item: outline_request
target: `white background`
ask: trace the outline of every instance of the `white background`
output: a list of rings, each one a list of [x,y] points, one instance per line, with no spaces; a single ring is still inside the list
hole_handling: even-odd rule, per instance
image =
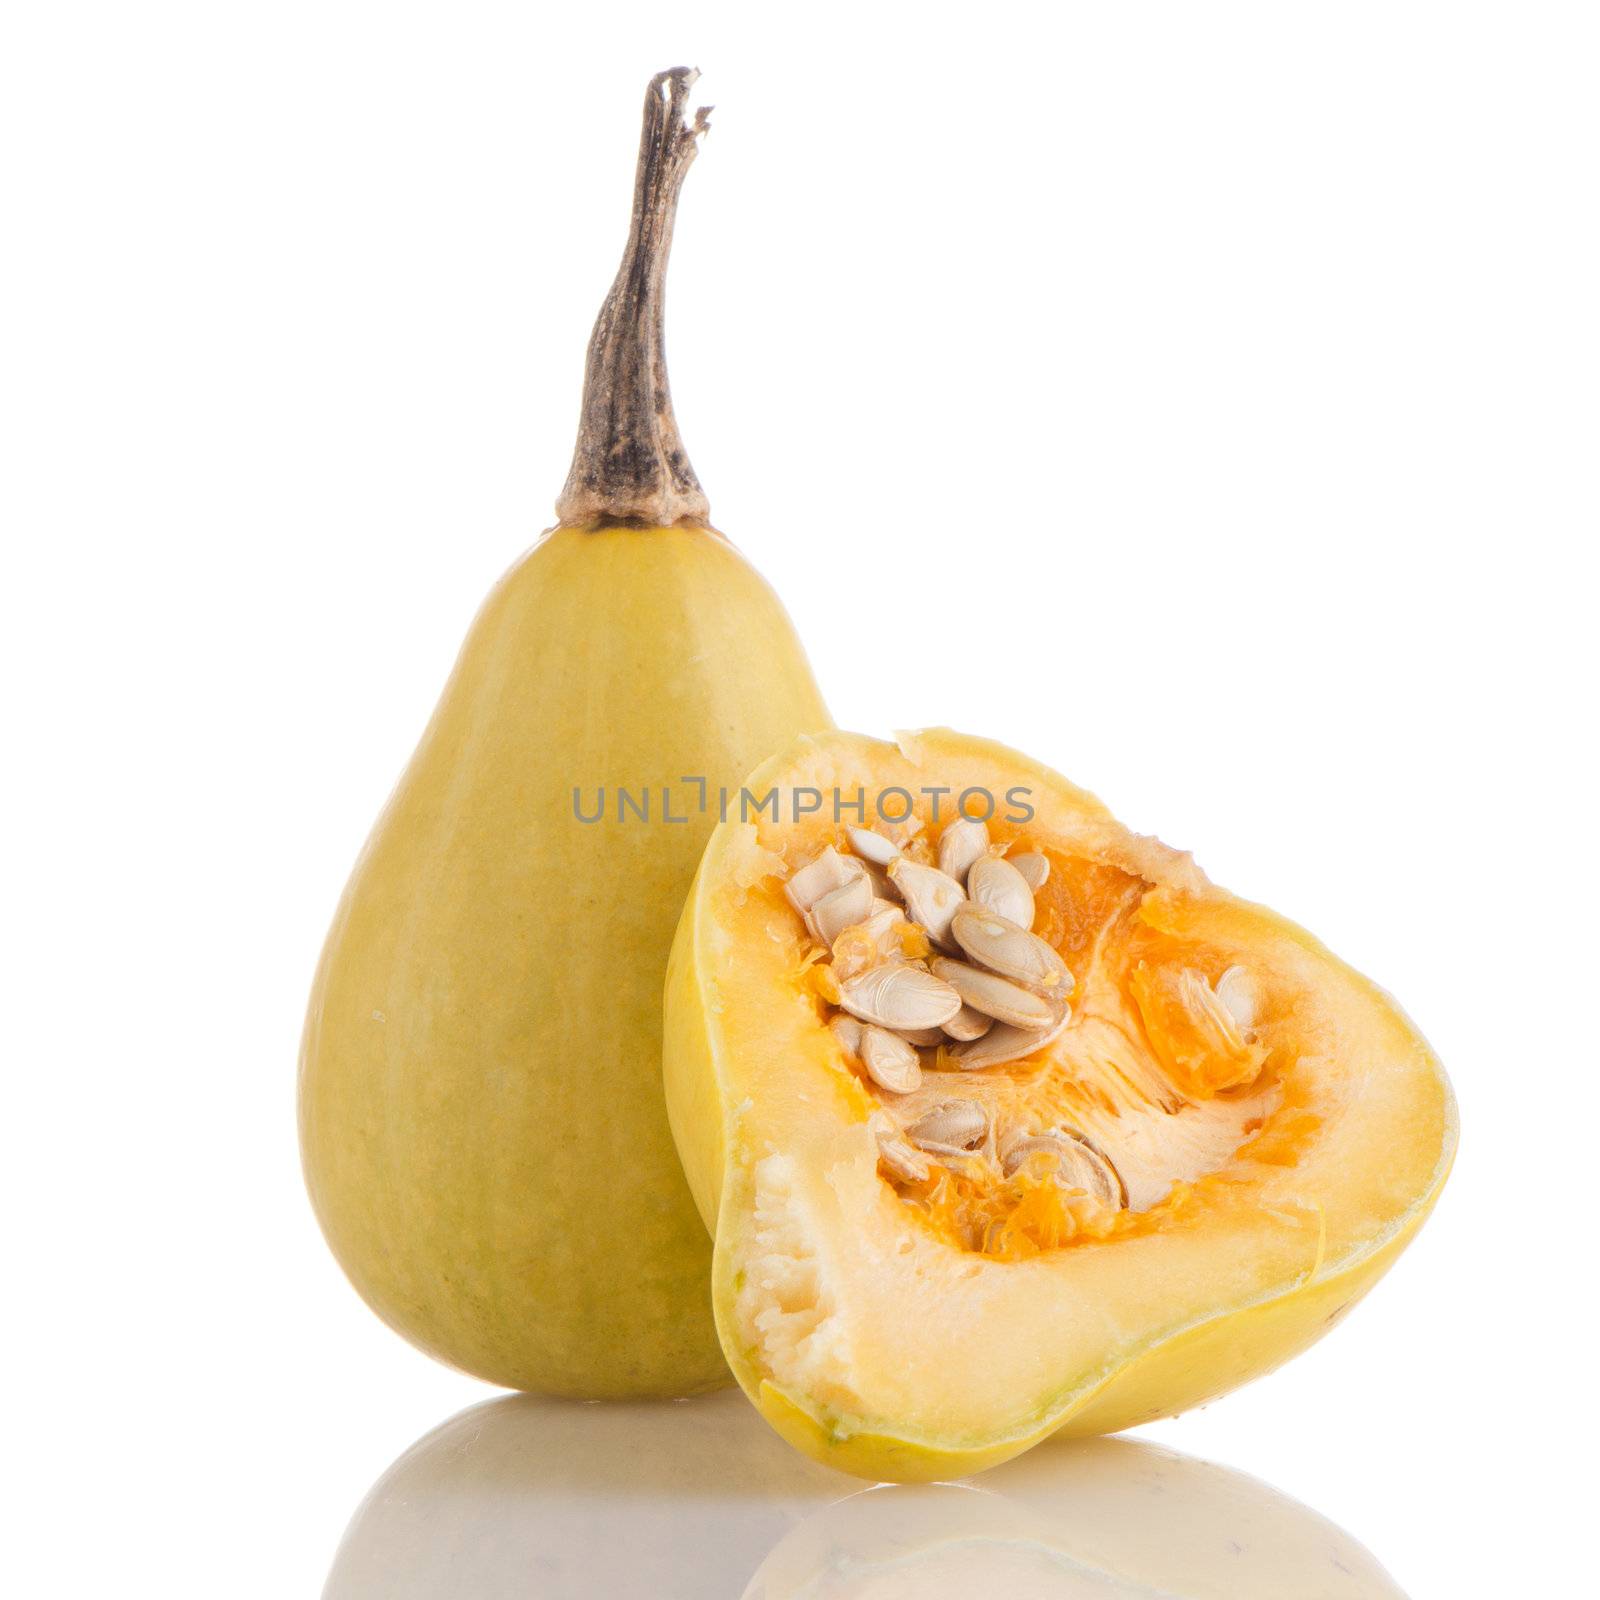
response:
[[[365,1487],[414,1436],[489,1391],[414,1354],[364,1310],[323,1248],[300,1187],[291,1104],[300,1007],[344,873],[423,724],[481,594],[546,523],[569,458],[585,339],[621,247],[644,80],[680,59],[701,65],[714,128],[686,189],[668,303],[677,413],[718,522],[784,594],[840,724],[875,732],[940,721],[1014,742],[1099,792],[1128,822],[1192,849],[1218,881],[1288,912],[1398,994],[1450,1066],[1464,1112],[1460,1163],[1431,1225],[1361,1310],[1291,1369],[1152,1435],[1258,1475],[1317,1508],[1370,1547],[1413,1597],[1583,1592],[1592,1580],[1596,881],[1594,843],[1598,46],[1592,7],[1531,4],[888,6],[20,3],[0,30],[0,382],[4,560],[7,1341],[8,1589],[20,1594],[313,1595]],[[941,642],[962,628],[1006,641],[1005,672],[958,679]]]

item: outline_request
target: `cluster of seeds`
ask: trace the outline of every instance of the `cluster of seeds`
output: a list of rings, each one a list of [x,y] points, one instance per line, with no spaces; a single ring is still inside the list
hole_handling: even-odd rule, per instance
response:
[[[1035,893],[1049,877],[1048,857],[992,844],[986,824],[963,816],[944,827],[933,853],[914,818],[887,833],[865,828],[848,829],[849,854],[829,846],[790,876],[784,892],[815,940],[830,951],[831,964],[818,970],[818,990],[835,1009],[828,1023],[843,1051],[887,1097],[888,1106],[921,1088],[925,1069],[973,1072],[1015,1064],[1038,1053],[1059,1036],[1071,1019],[1072,974],[1054,947],[1034,933]],[[928,1179],[933,1163],[960,1164],[982,1156],[1010,1177],[1025,1167],[1115,1208],[1126,1204],[1126,1190],[1110,1161],[1074,1129],[1012,1129],[1002,1138],[985,1104],[956,1095],[909,1121],[884,1113],[873,1118],[881,1163],[891,1176],[912,1184]]]

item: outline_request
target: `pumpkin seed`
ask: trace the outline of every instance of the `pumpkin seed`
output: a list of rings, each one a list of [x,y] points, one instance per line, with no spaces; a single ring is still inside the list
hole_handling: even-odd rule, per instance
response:
[[[898,895],[891,885],[883,868],[872,862],[854,855],[843,858],[853,864],[870,883],[875,898],[883,900],[898,906],[899,902]]]
[[[920,1061],[916,1049],[902,1038],[880,1027],[868,1026],[861,1033],[860,1058],[872,1080],[884,1089],[897,1094],[909,1093],[920,1087],[922,1075]]]
[[[1064,999],[1074,988],[1073,976],[1053,947],[1029,931],[992,912],[968,905],[955,911],[949,928],[956,942],[975,963],[1055,1000]]]
[[[845,1055],[854,1059],[859,1059],[863,1032],[863,1025],[856,1019],[843,1012],[838,1012],[829,1021],[829,1028]]]
[[[962,885],[941,870],[901,857],[888,868],[889,878],[903,896],[910,918],[924,929],[935,943],[948,945],[952,918],[966,902]]]
[[[841,1005],[860,1020],[893,1030],[939,1027],[960,1009],[960,996],[947,984],[922,968],[890,962],[868,970],[840,984]]]
[[[1020,873],[1031,892],[1036,894],[1049,878],[1050,872],[1050,861],[1046,855],[1036,852],[1027,852],[1007,858],[1012,866]]]
[[[1062,1174],[1076,1186],[1085,1188],[1109,1205],[1125,1210],[1129,1203],[1126,1185],[1116,1167],[1099,1147],[1084,1135],[1073,1130],[1066,1130],[1072,1161],[1063,1163]]]
[[[1260,990],[1254,976],[1247,968],[1236,965],[1225,970],[1215,984],[1215,994],[1241,1034],[1247,1034],[1255,1025],[1260,1005]]]
[[[914,813],[901,820],[883,823],[883,827],[887,837],[903,851],[924,832],[924,824],[921,818]]]
[[[1025,929],[1032,929],[1035,911],[1033,895],[1027,882],[1013,863],[1002,857],[985,855],[974,862],[969,870],[966,882],[967,892],[972,902],[987,909]]]
[[[830,845],[808,864],[796,870],[785,885],[785,892],[792,905],[804,916],[819,899],[845,885],[863,873],[862,863],[851,858],[842,856]]]
[[[988,1032],[994,1024],[994,1019],[964,1003],[960,1011],[944,1025],[942,1030],[952,1041],[969,1042],[980,1038]]]
[[[871,914],[874,898],[872,884],[863,873],[844,885],[825,894],[815,901],[808,913],[812,926],[820,941],[830,947],[844,930],[861,922]]]
[[[917,1029],[894,1029],[896,1036],[917,1047],[931,1047],[944,1042],[945,1034],[942,1026]]]
[[[982,1106],[969,1099],[956,1099],[943,1102],[929,1111],[905,1129],[905,1137],[919,1148],[945,1154],[967,1154],[984,1142],[989,1132],[989,1118]]]
[[[1178,986],[1179,998],[1192,1020],[1202,1027],[1209,1026],[1229,1051],[1242,1049],[1246,1042],[1236,1017],[1226,1004],[1221,989],[1215,990],[1202,973],[1195,969],[1186,967],[1179,973]],[[1242,1009],[1249,1005],[1250,995],[1245,980],[1237,979],[1229,983],[1227,992]]]
[[[916,1183],[926,1180],[931,1172],[930,1164],[913,1146],[896,1136],[880,1132],[877,1136],[879,1160],[891,1175],[905,1182]]]
[[[1064,1010],[1060,1020],[1050,1027],[1036,1030],[1024,1030],[999,1022],[975,1042],[959,1046],[950,1054],[959,1071],[974,1071],[1010,1064],[1042,1051],[1060,1035],[1071,1019],[1070,1010]]]
[[[852,827],[847,832],[851,847],[858,857],[881,867],[887,867],[900,856],[899,846],[893,841],[872,829]]]
[[[1099,1149],[1082,1135],[1072,1130],[1052,1129],[1040,1134],[1028,1136],[1009,1144],[1003,1152],[1002,1169],[1008,1178],[1035,1157],[1041,1155],[1049,1157],[1051,1175],[1061,1187],[1083,1190],[1108,1205],[1121,1209],[1127,1205],[1125,1186],[1115,1168]]]
[[[910,927],[898,907],[884,904],[859,923],[843,930],[833,942],[833,964],[837,978],[842,982],[863,972],[886,959],[897,958],[901,953],[900,930]]]
[[[1008,1177],[1013,1175],[1036,1155],[1047,1155],[1053,1162],[1060,1159],[1060,1141],[1050,1134],[1035,1134],[1021,1137],[1005,1145],[1002,1152],[1002,1172]]]
[[[964,1005],[1002,1023],[1030,1031],[1047,1029],[1056,1022],[1058,1013],[1051,1004],[1035,993],[994,974],[955,960],[936,958],[930,964],[930,970],[957,991]]]
[[[989,830],[984,822],[964,817],[959,817],[946,826],[939,838],[938,853],[939,869],[958,883],[964,883],[969,869],[989,848]]]

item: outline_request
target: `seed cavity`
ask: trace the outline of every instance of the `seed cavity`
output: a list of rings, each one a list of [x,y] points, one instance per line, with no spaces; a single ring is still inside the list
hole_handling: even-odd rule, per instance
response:
[[[805,951],[800,971],[810,999],[827,1003],[823,1014],[841,1055],[875,1099],[869,1121],[883,1178],[902,1185],[923,1186],[943,1164],[960,1182],[900,1195],[907,1204],[923,1207],[968,1248],[1009,1259],[1083,1235],[1103,1236],[1095,1208],[1127,1209],[1129,1182],[1148,1209],[1149,1112],[1176,1118],[1208,1096],[1252,1083],[1271,1052],[1256,1036],[1267,1006],[1259,977],[1242,965],[1229,966],[1214,980],[1211,952],[1144,946],[1129,967],[1106,962],[1084,940],[1082,1043],[1047,1061],[1047,1050],[1073,1022],[1074,975],[1050,941],[1032,931],[1040,913],[1035,896],[1052,876],[1049,856],[992,841],[986,825],[961,817],[930,837],[913,817],[904,823],[844,830],[850,854],[829,846],[790,875],[785,892],[814,940],[828,947],[827,960]],[[1107,976],[1136,1009],[1137,1045],[1117,1022],[1114,994],[1101,999]],[[1032,1182],[1054,1183],[1069,1202],[1065,1211],[1034,1205]],[[1053,934],[1082,912],[1062,895],[1043,928]]]

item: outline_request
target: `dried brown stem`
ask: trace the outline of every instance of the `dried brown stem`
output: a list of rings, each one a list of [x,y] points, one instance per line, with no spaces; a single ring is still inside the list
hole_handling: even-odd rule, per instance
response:
[[[709,108],[699,108],[691,124],[684,117],[685,102],[698,71],[678,67],[654,76],[647,91],[629,238],[619,271],[602,307],[589,344],[579,433],[569,475],[556,507],[562,526],[709,524],[709,504],[684,450],[673,412],[664,353],[664,282],[680,188],[706,127]]]

